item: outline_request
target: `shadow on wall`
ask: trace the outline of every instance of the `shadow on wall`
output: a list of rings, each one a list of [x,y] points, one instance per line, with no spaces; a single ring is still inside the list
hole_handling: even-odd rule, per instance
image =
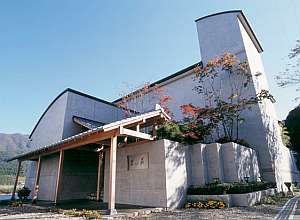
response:
[[[286,191],[287,187],[284,184],[284,182],[296,182],[299,176],[299,172],[298,172],[294,161],[291,157],[290,150],[286,146],[285,147],[281,138],[281,132],[278,123],[265,112],[264,112],[262,116],[263,118],[263,122],[266,128],[267,128],[266,132],[267,136],[267,144],[269,147],[269,151],[271,155],[272,160],[272,164],[274,164],[273,170],[274,170],[278,189]]]
[[[246,179],[249,178],[249,180],[254,180],[254,175],[253,177],[254,172],[250,172],[253,170],[253,166],[251,166],[251,157],[252,159],[251,151],[250,149],[244,150],[243,151],[241,147],[236,147],[235,150],[236,150],[236,154],[235,156],[238,163],[237,168],[237,178],[242,181],[248,180]]]
[[[188,150],[188,146],[185,146],[178,143],[167,140],[165,140],[165,158],[166,176],[167,198],[167,207],[172,209],[173,208],[177,208],[183,206],[185,201],[185,197],[188,186],[188,176],[190,160]]]

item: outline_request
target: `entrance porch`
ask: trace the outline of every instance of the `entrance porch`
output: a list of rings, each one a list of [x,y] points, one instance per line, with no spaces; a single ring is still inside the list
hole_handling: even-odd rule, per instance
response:
[[[13,194],[15,194],[20,168],[22,161],[27,160],[35,161],[36,167],[36,171],[34,177],[34,186],[32,190],[33,202],[44,200],[51,201],[55,204],[68,200],[92,198],[101,201],[101,192],[104,188],[104,162],[106,157],[108,157],[109,165],[109,169],[106,176],[107,182],[106,196],[108,205],[107,210],[107,214],[116,214],[115,204],[116,190],[116,167],[117,159],[116,157],[118,148],[125,148],[154,140],[155,136],[156,126],[166,120],[169,120],[169,116],[161,108],[157,110],[137,116],[108,124],[79,134],[45,147],[16,157],[8,161],[18,159],[18,169]]]

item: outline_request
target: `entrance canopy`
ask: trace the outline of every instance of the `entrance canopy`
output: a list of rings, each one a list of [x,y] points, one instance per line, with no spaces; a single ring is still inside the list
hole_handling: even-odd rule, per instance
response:
[[[130,136],[146,140],[153,140],[154,138],[153,134],[148,134],[141,131],[144,127],[156,126],[154,125],[160,124],[164,121],[171,119],[164,111],[161,107],[160,109],[156,110],[136,116],[128,118],[118,121],[94,128],[89,130],[70,137],[58,142],[52,144],[27,153],[25,153],[9,159],[6,161],[19,160],[23,161],[26,160],[37,160],[41,156],[50,154],[64,150],[74,148],[93,143],[108,143],[105,140],[109,139],[115,136]]]
[[[59,152],[59,157],[55,189],[54,203],[57,203],[61,186],[61,180],[64,157],[64,151],[70,149],[78,148],[83,146],[87,146],[91,144],[99,144],[100,148],[95,151],[100,153],[105,147],[110,149],[109,166],[109,185],[108,214],[116,214],[115,205],[115,192],[116,170],[116,152],[118,147],[124,147],[127,145],[140,143],[140,140],[147,141],[154,140],[156,133],[156,126],[170,119],[170,118],[159,105],[156,110],[136,116],[97,127],[70,137],[61,141],[27,153],[9,159],[8,161],[18,160],[18,166],[16,178],[12,195],[12,199],[14,199],[21,163],[23,160],[33,160],[37,161],[37,165],[34,186],[33,201],[37,200],[37,196],[39,189],[39,184],[41,165],[41,158],[47,155]],[[97,188],[97,199],[99,198],[100,172],[101,163],[99,158]],[[77,118],[74,120],[83,125],[92,124],[91,122],[84,121],[81,119]],[[131,139],[132,143],[129,143],[128,137],[135,137]]]

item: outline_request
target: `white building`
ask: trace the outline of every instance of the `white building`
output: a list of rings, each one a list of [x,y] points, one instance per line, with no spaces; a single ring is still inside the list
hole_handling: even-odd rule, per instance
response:
[[[116,141],[117,136],[132,136],[148,140],[152,139],[151,135],[139,132],[138,126],[148,125],[161,120],[169,119],[162,110],[153,110],[158,100],[153,100],[139,110],[148,113],[125,120],[124,111],[116,106],[122,99],[111,103],[71,89],[67,89],[63,92],[50,104],[37,123],[30,136],[30,144],[38,150],[16,157],[19,161],[28,160],[34,161],[27,174],[26,185],[35,192],[34,186],[39,185],[38,199],[53,201],[83,198],[94,191],[99,197],[100,190],[104,190],[104,201],[109,201],[109,209],[114,211],[114,202],[174,208],[180,205],[185,194],[186,189],[189,185],[206,184],[216,177],[223,181],[237,181],[245,174],[256,180],[260,174],[264,180],[277,183],[278,190],[285,189],[284,182],[297,182],[298,174],[292,154],[282,143],[279,125],[273,103],[268,100],[255,106],[244,114],[245,122],[240,129],[240,136],[250,144],[255,151],[240,147],[224,146],[213,144],[213,147],[197,145],[179,148],[177,143],[165,141],[145,143],[129,148],[123,147],[117,150]],[[262,48],[242,11],[228,11],[200,18],[196,20],[202,63],[206,64],[210,59],[227,51],[248,62],[253,76],[249,94],[254,95],[263,89],[269,90],[261,58]],[[173,99],[169,104],[169,108],[177,119],[182,119],[180,105],[190,103],[201,107],[202,101],[192,89],[195,85],[193,79],[195,64],[150,85],[149,96],[153,91],[154,86],[158,85],[164,89],[166,95],[170,95]],[[250,173],[236,171],[239,165],[235,165],[229,162],[241,163],[241,158],[236,156],[238,151],[245,152],[246,166],[251,168]],[[104,169],[98,154],[100,144],[106,146],[104,156]],[[129,161],[146,160],[147,164],[140,167],[131,166]],[[128,131],[132,126],[136,126],[137,131]],[[218,161],[212,166],[210,160]],[[257,72],[261,73],[260,77],[255,76]],[[182,162],[174,163],[175,158]]]

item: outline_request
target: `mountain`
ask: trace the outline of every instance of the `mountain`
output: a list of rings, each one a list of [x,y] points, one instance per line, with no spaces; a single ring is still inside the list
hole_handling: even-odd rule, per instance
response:
[[[0,152],[5,151],[14,154],[21,152],[25,152],[25,151],[29,150],[29,147],[27,145],[29,135],[17,134],[19,133],[13,134],[8,134],[0,133]]]
[[[17,165],[16,161],[14,161],[7,163],[6,161],[7,159],[30,150],[29,146],[27,146],[28,137],[30,137],[28,135],[18,134],[8,134],[0,133],[0,176],[3,175],[14,175],[16,171],[16,165]]]

